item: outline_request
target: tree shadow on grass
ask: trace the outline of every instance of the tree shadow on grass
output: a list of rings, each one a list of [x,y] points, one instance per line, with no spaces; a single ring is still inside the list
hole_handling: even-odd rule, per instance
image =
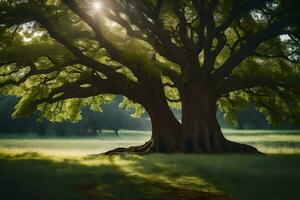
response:
[[[174,184],[166,179],[161,178],[168,169],[164,166],[159,167],[160,163],[149,163],[144,161],[143,157],[127,156],[122,158],[118,157],[104,157],[97,159],[84,161],[68,159],[57,161],[42,156],[37,153],[27,153],[16,155],[17,156],[0,155],[0,199],[11,200],[42,200],[52,199],[59,200],[61,199],[66,200],[70,199],[75,200],[87,199],[100,200],[128,200],[126,199],[147,200],[157,199],[164,200],[177,200],[181,199],[188,200],[192,200],[196,199],[203,200],[211,200],[230,199],[220,193],[214,193],[193,188],[191,188],[187,185],[184,187]],[[153,174],[156,176],[147,176]]]
[[[146,174],[151,172],[153,176],[163,174],[168,179],[175,177],[192,177],[205,180],[210,183],[207,187],[215,186],[226,193],[231,195],[234,199],[249,200],[295,200],[299,199],[299,195],[300,165],[300,155],[269,155],[265,156],[253,155],[193,155],[178,154],[170,155],[159,154],[157,155],[148,155],[143,157],[143,159],[135,159],[134,170],[139,171]],[[126,157],[129,159],[135,158],[133,157]],[[198,183],[199,187],[203,187]]]
[[[211,200],[230,199],[224,192],[235,199],[248,200],[293,200],[299,199],[298,195],[300,175],[300,155],[269,155],[265,156],[249,155],[218,155],[156,154],[144,156],[127,155],[123,156],[105,156],[92,159],[68,159],[57,161],[42,156],[36,153],[26,153],[17,156],[0,155],[0,199],[11,200],[59,199],[115,200],[165,200],[172,199],[192,200],[196,199],[203,200]]]

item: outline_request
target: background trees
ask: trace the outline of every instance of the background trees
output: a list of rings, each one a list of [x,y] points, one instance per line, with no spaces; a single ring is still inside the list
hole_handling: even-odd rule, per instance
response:
[[[46,120],[38,121],[38,117],[37,115],[27,118],[12,119],[11,115],[14,111],[14,107],[18,101],[15,97],[8,97],[0,96],[0,133],[9,134],[9,133],[16,134],[36,133],[42,136],[48,135],[67,136],[77,135],[78,136],[94,136],[100,134],[103,129],[108,130],[112,130],[116,132],[121,129],[132,130],[148,130],[150,122],[144,118],[137,119],[130,116],[130,112],[127,112],[119,108],[117,100],[113,102],[109,105],[103,106],[103,112],[93,112],[87,108],[83,108],[82,114],[83,118],[82,120],[76,123],[66,122],[57,123],[48,121]]]
[[[58,136],[76,135],[81,136],[91,136],[101,134],[101,129],[118,131],[119,129],[132,130],[150,130],[150,123],[146,114],[140,119],[130,117],[130,111],[126,111],[123,109],[119,108],[119,102],[120,98],[118,98],[110,104],[103,107],[103,112],[94,112],[87,108],[82,108],[82,120],[76,123],[66,122],[57,123],[46,120],[38,121],[38,116],[36,115],[29,118],[22,118],[14,119],[10,116],[14,111],[14,107],[18,102],[17,98],[11,97],[0,96],[0,134],[6,134],[10,133],[17,134],[36,133],[42,136],[51,134],[55,134]],[[222,128],[254,129],[272,129],[276,128],[281,129],[294,129],[298,127],[285,123],[281,126],[276,127],[269,125],[262,114],[254,110],[254,108],[250,105],[245,109],[238,112],[237,119],[237,123],[234,124],[229,121],[225,121],[223,114],[218,110],[217,118]],[[177,118],[181,119],[181,112],[178,110],[173,110]]]

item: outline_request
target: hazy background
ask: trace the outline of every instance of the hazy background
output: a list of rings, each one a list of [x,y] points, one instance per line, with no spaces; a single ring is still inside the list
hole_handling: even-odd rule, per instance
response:
[[[121,97],[116,98],[111,104],[102,106],[104,112],[94,112],[86,108],[82,108],[82,120],[77,123],[68,122],[58,123],[53,123],[46,120],[41,122],[37,120],[36,115],[29,118],[12,119],[11,115],[18,100],[16,97],[0,96],[0,134],[37,134],[41,136],[47,135],[64,136],[69,136],[73,135],[80,136],[94,136],[103,133],[103,130],[110,130],[115,134],[119,134],[119,130],[151,130],[151,123],[146,112],[141,118],[133,118],[129,115],[132,114],[118,107],[120,100],[121,102]],[[264,116],[254,110],[254,108],[249,105],[249,107],[238,113],[239,122],[239,126],[233,126],[233,124],[224,121],[222,112],[218,112],[217,115],[218,120],[222,128],[251,129],[294,129],[296,127],[285,124],[279,127],[273,127],[267,123]],[[180,119],[180,111],[174,110],[175,115]]]

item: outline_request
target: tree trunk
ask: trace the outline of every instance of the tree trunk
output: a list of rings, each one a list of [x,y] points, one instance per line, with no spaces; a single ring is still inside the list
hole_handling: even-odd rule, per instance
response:
[[[228,152],[232,152],[258,153],[257,149],[248,145],[238,143],[227,140],[224,136],[218,123],[216,116],[217,107],[216,106],[217,98],[209,87],[202,86],[196,85],[192,85],[191,87],[185,88],[186,90],[182,93],[181,97],[182,101],[182,132],[184,136],[184,144],[185,152],[190,152],[197,153],[201,152],[206,153]]]
[[[144,144],[140,146],[134,146],[127,148],[118,148],[104,153],[104,155],[111,155],[123,153],[134,153],[141,154],[156,153],[154,152],[161,153],[166,153],[181,152],[183,151],[182,144],[183,144],[181,136],[181,125],[175,117],[169,108],[166,101],[165,103],[160,102],[156,104],[151,104],[151,106],[146,106],[146,110],[148,111],[151,121],[152,127],[152,134],[151,139]]]
[[[140,102],[144,107],[150,116],[152,128],[152,135],[149,141],[148,141],[143,145],[139,146],[135,146],[127,148],[119,148],[103,153],[106,155],[110,155],[117,154],[125,152],[142,154],[158,152],[164,153],[181,152],[183,151],[183,141],[181,131],[181,125],[175,117],[169,107],[166,99],[164,95],[164,91],[156,89],[149,97],[144,99]]]
[[[150,117],[152,125],[152,135],[150,140],[143,145],[126,148],[118,148],[104,153],[105,155],[120,154],[118,153],[129,152],[143,154],[156,152],[169,153],[176,152],[197,153],[236,152],[259,153],[256,149],[250,146],[229,141],[224,137],[217,121],[216,114],[217,109],[216,106],[217,99],[211,89],[209,89],[212,84],[193,84],[180,90],[182,106],[182,124],[180,124],[173,114],[169,107],[163,91],[158,89],[159,87],[164,88],[160,85],[156,86],[148,98],[144,98],[140,102],[146,109]]]
[[[181,147],[183,146],[181,130],[181,125],[175,117],[172,112],[169,108],[166,101],[165,101],[165,105],[159,105],[151,106],[151,108],[147,110],[151,119],[152,129],[152,135],[151,139],[153,143],[153,151],[156,152],[182,152],[183,148]]]

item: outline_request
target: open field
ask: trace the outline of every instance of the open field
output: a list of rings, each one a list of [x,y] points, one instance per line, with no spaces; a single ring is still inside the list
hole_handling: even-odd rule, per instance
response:
[[[239,131],[225,130],[227,137],[233,140],[250,144],[269,154],[265,156],[259,155],[198,155],[176,154],[169,155],[157,154],[144,156],[128,155],[107,157],[87,158],[86,154],[99,153],[118,146],[128,146],[144,143],[149,137],[149,132],[138,133],[127,131],[121,132],[119,137],[107,132],[99,137],[89,138],[57,138],[51,137],[44,139],[36,137],[32,135],[20,137],[10,136],[0,136],[0,199],[8,200],[13,199],[19,200],[44,199],[105,199],[176,199],[201,199],[205,200],[214,199],[263,200],[293,200],[299,199],[300,166],[300,133],[296,131]]]
[[[98,137],[72,137],[60,138],[48,136],[49,137],[38,137],[35,135],[26,135],[22,136],[18,135],[0,135],[0,152],[13,153],[36,152],[49,155],[72,156],[83,156],[90,154],[100,153],[121,146],[125,147],[142,144],[150,138],[150,132],[144,131],[120,131],[120,135],[116,136],[113,132],[106,131]],[[255,146],[261,151],[268,154],[300,154],[300,131],[282,131],[250,130],[234,130],[228,129],[224,131],[227,138],[235,141],[249,144]]]

